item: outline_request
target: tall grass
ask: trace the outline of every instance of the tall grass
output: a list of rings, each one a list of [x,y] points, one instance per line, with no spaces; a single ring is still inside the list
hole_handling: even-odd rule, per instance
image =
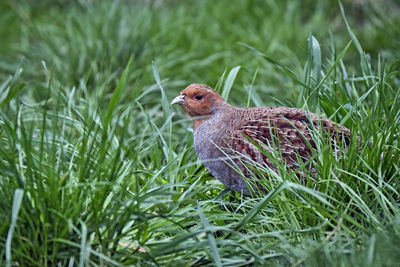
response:
[[[313,11],[303,11],[296,1],[268,1],[255,5],[241,0],[236,8],[228,1],[202,1],[179,5],[172,1],[160,4],[113,2],[96,3],[81,1],[76,3],[52,2],[35,5],[26,2],[6,1],[0,19],[11,27],[0,31],[9,33],[1,45],[0,84],[0,261],[7,266],[91,265],[186,266],[214,265],[218,266],[265,265],[397,265],[400,253],[400,168],[400,145],[398,141],[400,126],[400,99],[397,52],[391,48],[397,42],[394,27],[392,38],[368,43],[369,54],[359,36],[379,34],[379,27],[393,26],[398,17],[380,14],[384,8],[398,8],[393,1],[380,8],[368,2],[361,13],[374,21],[355,28],[357,18],[346,13],[353,5],[304,3]],[[194,154],[190,121],[169,105],[169,100],[188,82],[206,82],[220,90],[230,103],[254,105],[282,104],[303,108],[326,116],[353,130],[353,143],[337,158],[323,136],[318,136],[320,152],[315,158],[317,174],[307,174],[311,183],[301,184],[295,174],[282,170],[263,182],[269,190],[265,195],[251,198],[228,191],[205,170]],[[326,29],[333,20],[337,23],[330,34]],[[260,177],[268,172],[260,166],[256,166]],[[382,55],[378,53],[379,46],[386,47]]]

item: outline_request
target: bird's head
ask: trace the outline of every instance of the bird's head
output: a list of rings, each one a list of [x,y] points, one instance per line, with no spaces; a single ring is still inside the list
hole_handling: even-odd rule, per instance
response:
[[[210,116],[221,104],[225,102],[223,98],[214,90],[210,87],[206,85],[202,84],[191,84],[182,91],[179,96],[175,97],[171,103],[172,104],[180,104],[191,117]]]

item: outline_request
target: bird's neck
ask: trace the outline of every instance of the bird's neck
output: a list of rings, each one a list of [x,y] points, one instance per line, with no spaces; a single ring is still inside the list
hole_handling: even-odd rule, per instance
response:
[[[199,117],[193,119],[193,131],[197,131],[195,130],[203,123],[208,120],[217,120],[222,116],[229,116],[232,112],[235,107],[232,106],[225,102],[221,102],[216,106],[214,106],[212,113],[208,115]]]
[[[202,123],[208,119],[209,118],[204,118],[202,119],[197,119],[193,120],[193,131],[197,131],[196,130]]]

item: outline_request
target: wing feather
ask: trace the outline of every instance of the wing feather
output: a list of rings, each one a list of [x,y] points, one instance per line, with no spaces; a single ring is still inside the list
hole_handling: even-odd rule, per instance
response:
[[[278,107],[280,108],[272,108],[256,110],[250,120],[245,120],[231,135],[231,148],[239,154],[245,155],[259,163],[263,163],[274,169],[274,166],[268,158],[259,148],[254,142],[274,155],[278,161],[284,160],[289,168],[296,169],[299,165],[299,159],[306,161],[315,153],[316,145],[313,136],[313,132],[317,132],[322,127],[326,134],[337,141],[339,136],[344,136],[344,140],[348,143],[350,136],[350,131],[346,128],[318,115],[298,109]]]

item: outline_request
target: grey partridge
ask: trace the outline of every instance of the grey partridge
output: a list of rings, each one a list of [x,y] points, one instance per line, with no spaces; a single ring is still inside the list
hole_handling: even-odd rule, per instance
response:
[[[199,84],[192,84],[185,88],[170,104],[180,104],[193,119],[194,127],[194,146],[198,157],[212,175],[220,180],[224,185],[233,190],[249,195],[251,191],[243,176],[254,182],[250,187],[259,187],[256,176],[247,165],[252,164],[261,164],[270,170],[277,171],[276,165],[270,156],[266,155],[266,151],[270,151],[272,155],[279,155],[277,161],[282,162],[289,168],[295,171],[299,166],[300,161],[307,162],[316,150],[316,146],[312,132],[321,128],[334,142],[344,140],[349,143],[350,130],[328,119],[302,109],[283,107],[259,107],[249,108],[235,107],[227,103],[217,92],[207,85]]]

